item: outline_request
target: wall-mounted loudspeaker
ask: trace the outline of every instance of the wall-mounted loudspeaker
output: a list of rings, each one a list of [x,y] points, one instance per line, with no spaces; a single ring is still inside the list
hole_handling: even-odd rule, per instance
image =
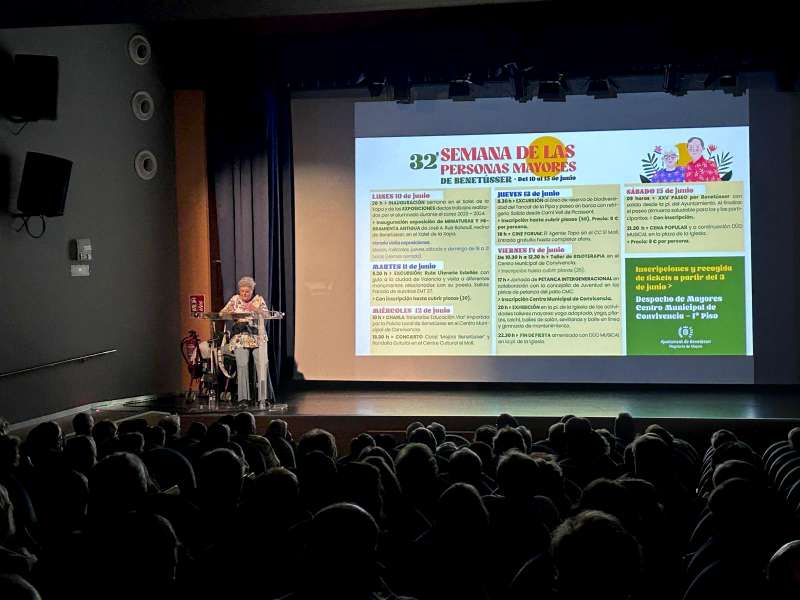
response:
[[[17,211],[23,215],[41,215],[50,217],[63,215],[72,166],[72,162],[63,158],[35,152],[27,152],[23,172],[17,203]]]
[[[144,36],[140,34],[136,34],[131,37],[128,43],[128,53],[131,60],[138,65],[144,65],[148,63],[151,57],[152,52],[149,40]]]
[[[14,58],[14,62],[7,74],[9,78],[3,81],[2,94],[2,110],[9,119],[19,122],[28,122],[42,119],[55,120],[57,115],[58,77],[58,58],[53,56],[17,54]]]
[[[148,150],[142,150],[136,155],[134,164],[137,175],[144,180],[150,180],[154,178],[157,173],[158,167],[157,160],[154,154]]]
[[[153,98],[147,91],[138,91],[132,96],[131,104],[133,112],[137,119],[143,121],[147,121],[153,116],[155,109]]]

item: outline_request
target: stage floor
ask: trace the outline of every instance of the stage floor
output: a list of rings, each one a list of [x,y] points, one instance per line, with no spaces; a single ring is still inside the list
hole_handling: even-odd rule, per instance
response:
[[[707,446],[711,433],[721,428],[730,429],[760,451],[778,439],[784,439],[791,428],[800,425],[800,404],[795,387],[763,388],[737,386],[643,387],[521,385],[304,383],[279,395],[279,401],[288,404],[285,410],[272,411],[225,404],[210,407],[202,401],[187,402],[183,396],[149,396],[128,400],[119,400],[73,409],[57,415],[46,416],[12,426],[15,434],[24,437],[37,422],[56,419],[66,433],[71,433],[71,418],[77,411],[90,410],[96,419],[120,420],[143,417],[153,426],[167,414],[180,414],[184,430],[193,420],[211,424],[223,414],[247,411],[255,414],[259,431],[263,431],[270,419],[285,419],[296,436],[316,426],[336,433],[340,451],[347,454],[350,438],[362,432],[387,432],[402,440],[408,423],[419,420],[426,424],[435,420],[445,425],[449,431],[470,437],[478,425],[493,424],[500,413],[510,413],[533,431],[536,439],[545,438],[548,426],[567,414],[589,417],[594,427],[612,429],[618,412],[629,412],[640,432],[651,423],[659,423],[702,450]]]
[[[439,384],[363,384],[328,383],[304,385],[278,397],[288,405],[284,411],[271,411],[226,405],[211,407],[199,401],[188,403],[181,397],[165,398],[139,406],[124,405],[124,409],[181,413],[184,426],[194,420],[210,424],[225,413],[248,410],[256,415],[258,429],[262,430],[271,419],[284,418],[296,435],[317,426],[335,432],[340,452],[347,453],[350,438],[362,432],[387,432],[402,440],[408,423],[419,420],[426,424],[435,420],[445,425],[449,431],[469,437],[480,424],[493,424],[500,413],[508,412],[532,430],[536,439],[546,437],[547,427],[568,413],[590,418],[594,427],[613,429],[615,417],[621,412],[629,412],[633,417],[639,432],[652,423],[658,423],[702,450],[707,447],[711,434],[719,428],[730,429],[760,452],[773,442],[785,438],[791,427],[800,426],[800,405],[794,388],[767,389],[729,386],[685,387],[565,387],[547,386]]]
[[[505,386],[449,386],[442,384],[413,387],[407,385],[394,389],[387,385],[373,386],[324,384],[285,392],[278,398],[289,406],[279,413],[249,409],[256,414],[271,415],[302,416],[469,417],[492,417],[504,412],[520,417],[559,417],[569,414],[591,417],[614,417],[621,412],[628,412],[637,418],[656,419],[774,419],[800,420],[800,402],[794,389],[764,389],[733,387],[654,388],[568,388]],[[213,414],[247,409],[223,404],[212,407],[201,401],[190,403],[179,397],[171,397],[145,403],[149,409],[188,414]],[[133,408],[129,402],[125,408]]]

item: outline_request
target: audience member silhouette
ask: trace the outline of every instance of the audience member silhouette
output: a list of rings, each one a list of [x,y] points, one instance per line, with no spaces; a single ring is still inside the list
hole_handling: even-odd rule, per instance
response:
[[[94,419],[90,412],[80,412],[73,416],[72,423],[73,433],[78,436],[89,436],[92,434],[92,430],[94,426]]]
[[[335,435],[316,427],[294,441],[286,420],[272,420],[260,437],[253,414],[225,415],[209,426],[191,422],[181,437],[179,417],[173,415],[151,428],[143,418],[93,422],[89,412],[73,418],[74,432],[65,442],[57,422],[44,422],[31,429],[22,445],[0,420],[0,596],[28,598],[178,598],[183,597],[398,598],[392,590],[424,600],[610,599],[699,600],[714,597],[766,597],[778,600],[797,596],[800,566],[800,530],[793,517],[800,492],[789,493],[800,478],[800,428],[794,428],[761,459],[762,440],[752,447],[730,429],[715,430],[703,453],[660,423],[643,427],[639,436],[632,415],[621,412],[613,422],[613,433],[572,414],[549,426],[546,439],[536,440],[526,425],[507,413],[475,429],[472,442],[448,432],[443,423],[410,423],[401,444],[388,433],[351,434],[349,452],[340,459]],[[91,565],[91,586],[80,575]]]

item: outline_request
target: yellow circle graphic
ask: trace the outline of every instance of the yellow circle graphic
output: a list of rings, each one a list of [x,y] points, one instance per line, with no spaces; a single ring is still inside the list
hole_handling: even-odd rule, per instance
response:
[[[691,162],[691,157],[688,152],[686,142],[676,143],[675,145],[679,152],[679,157],[676,165],[684,167]]]
[[[542,136],[533,140],[529,145],[526,163],[530,172],[535,175],[545,178],[550,178],[558,176],[565,168],[568,161],[567,150],[566,146],[557,138],[552,136]]]

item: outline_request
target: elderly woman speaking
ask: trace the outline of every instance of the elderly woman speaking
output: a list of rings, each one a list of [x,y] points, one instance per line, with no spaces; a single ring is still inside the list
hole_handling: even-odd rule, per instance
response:
[[[237,366],[238,402],[250,402],[249,367],[249,361],[250,349],[253,349],[254,359],[258,365],[258,355],[257,330],[250,319],[244,319],[234,323],[232,343]],[[234,295],[222,309],[220,313],[252,313],[267,311],[266,301],[259,295],[253,295],[256,284],[252,277],[242,277],[238,283],[238,294]]]

